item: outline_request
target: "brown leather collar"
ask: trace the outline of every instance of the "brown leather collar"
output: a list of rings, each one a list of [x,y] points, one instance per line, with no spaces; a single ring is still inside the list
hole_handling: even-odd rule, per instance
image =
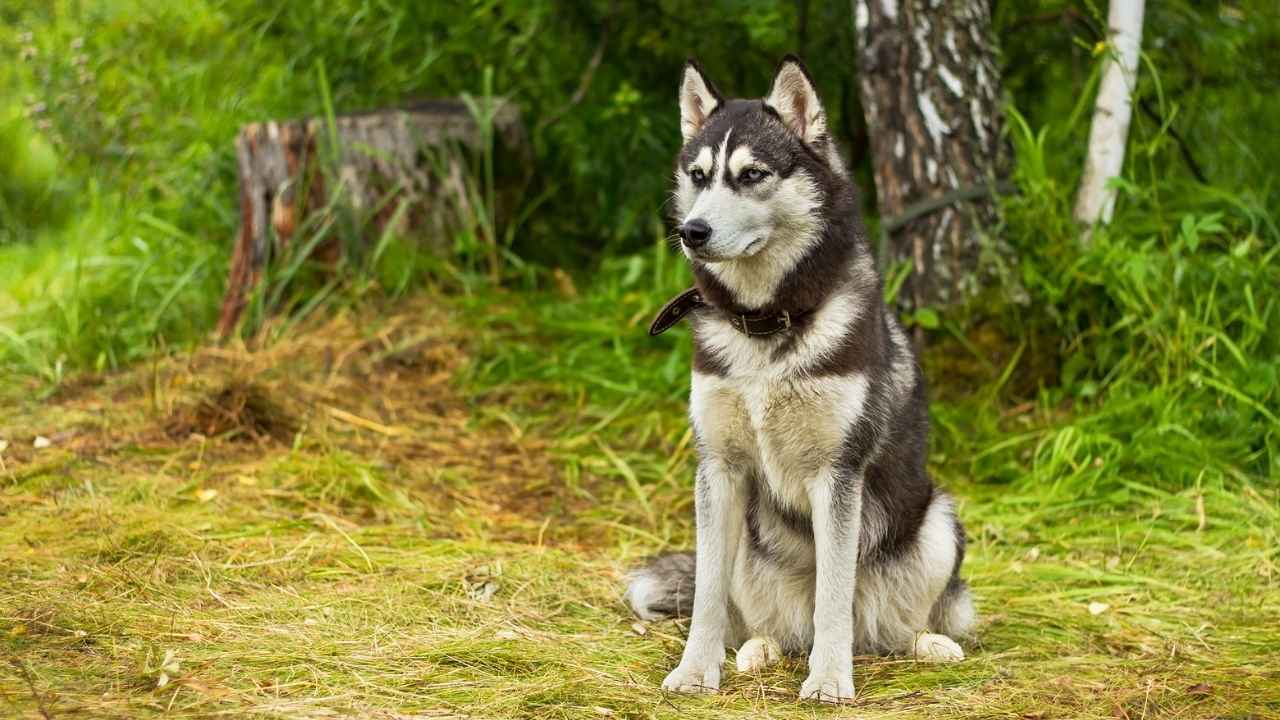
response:
[[[745,315],[720,311],[725,315],[731,326],[748,337],[767,336],[783,332],[790,329],[794,320],[807,315],[809,311],[797,312],[782,311],[769,314]],[[665,332],[694,310],[703,306],[719,310],[706,302],[696,288],[690,288],[667,302],[659,312],[651,324],[648,334],[655,336]]]

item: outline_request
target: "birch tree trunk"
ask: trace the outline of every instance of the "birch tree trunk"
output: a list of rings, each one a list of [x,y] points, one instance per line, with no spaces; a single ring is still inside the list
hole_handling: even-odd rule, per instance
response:
[[[860,70],[861,95],[870,141],[874,178],[882,224],[889,229],[889,261],[909,260],[913,270],[899,297],[913,308],[955,302],[979,289],[980,229],[996,220],[994,197],[987,191],[1005,172],[1012,153],[1003,138],[1002,92],[997,60],[998,50],[991,32],[989,0],[853,0]],[[941,200],[940,207],[908,220],[901,217],[908,208]]]
[[[1144,11],[1144,0],[1111,0],[1108,16],[1110,51],[1100,84],[1091,125],[1087,157],[1074,212],[1077,221],[1090,226],[1098,222],[1109,223],[1113,215],[1116,192],[1107,187],[1107,181],[1121,173],[1132,112],[1132,98],[1136,85]]]

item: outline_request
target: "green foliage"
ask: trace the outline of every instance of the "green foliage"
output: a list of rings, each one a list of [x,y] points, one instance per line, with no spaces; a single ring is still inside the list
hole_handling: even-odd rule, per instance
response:
[[[975,477],[1019,479],[1025,471],[1008,458],[1033,446],[1033,482],[1114,486],[1135,479],[1174,487],[1280,475],[1280,309],[1268,288],[1280,287],[1280,232],[1268,208],[1266,187],[1229,191],[1196,183],[1169,125],[1136,124],[1130,151],[1133,176],[1116,182],[1121,197],[1114,221],[1083,238],[1069,215],[1073,189],[1053,173],[1054,159],[1071,154],[1083,131],[1073,112],[1063,124],[1048,124],[1034,133],[1026,120],[1012,112],[1019,193],[1005,200],[1003,233],[1019,260],[1006,285],[1017,290],[985,309],[1010,334],[1050,355],[1057,373],[1037,378],[1035,399],[1046,416],[1069,412],[1071,417],[998,449],[979,453]],[[1144,67],[1146,85],[1159,88],[1166,82],[1150,64]]]
[[[30,127],[15,110],[0,108],[0,157],[6,158],[6,171],[0,178],[0,245],[11,242],[25,233],[42,226],[56,226],[65,220],[68,203],[67,190],[64,183],[59,182],[58,159],[52,147]]]
[[[678,131],[672,89],[685,56],[695,53],[727,94],[763,93],[769,67],[785,50],[803,49],[860,177],[866,177],[865,137],[850,60],[854,55],[849,7],[811,5],[802,28],[800,5],[730,0],[694,10],[674,1],[638,8],[605,2],[401,3],[366,0],[308,0],[272,5],[240,0],[81,2],[59,0],[0,8],[0,53],[15,59],[0,77],[0,149],[16,158],[0,184],[0,363],[58,382],[68,369],[106,369],[204,338],[213,323],[231,238],[238,222],[232,138],[242,122],[390,105],[420,97],[468,95],[481,116],[490,94],[516,100],[530,132],[536,172],[517,222],[498,227],[490,146],[468,159],[466,202],[448,210],[458,215],[453,256],[440,258],[391,230],[335,270],[308,263],[305,249],[333,239],[352,246],[369,221],[333,196],[329,209],[303,227],[290,251],[273,260],[245,321],[247,331],[269,326],[275,338],[317,310],[432,286],[461,292],[498,322],[522,328],[516,337],[496,334],[473,374],[481,388],[530,379],[568,395],[590,394],[584,419],[666,433],[658,417],[680,403],[688,352],[681,330],[653,342],[627,335],[688,278],[665,244],[661,215]],[[1277,474],[1279,318],[1270,290],[1280,284],[1274,174],[1280,141],[1264,121],[1280,112],[1274,65],[1280,22],[1263,0],[1211,7],[1182,2],[1155,4],[1149,11],[1134,126],[1116,220],[1084,244],[1070,214],[1100,62],[1102,17],[1095,3],[997,3],[994,25],[1002,44],[1018,193],[1006,199],[997,235],[1019,255],[999,287],[968,308],[922,311],[909,318],[936,342],[957,341],[990,369],[983,390],[937,408],[942,456],[961,460],[976,478],[1103,487],[1151,475],[1172,486]],[[991,326],[1022,349],[992,362],[974,333]],[[614,468],[633,487],[644,488],[648,469],[622,451]],[[1013,427],[996,406],[1034,406],[1026,425]],[[887,274],[890,294],[906,279],[899,267]],[[579,296],[563,287],[593,276]],[[517,303],[493,284],[521,288]]]

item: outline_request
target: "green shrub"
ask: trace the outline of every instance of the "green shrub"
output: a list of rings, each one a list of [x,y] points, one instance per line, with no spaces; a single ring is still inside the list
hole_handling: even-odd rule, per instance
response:
[[[0,245],[28,239],[41,229],[58,227],[67,218],[69,203],[67,183],[60,178],[59,162],[54,148],[35,132],[17,109],[0,107],[0,157],[5,158],[5,172],[0,173]]]

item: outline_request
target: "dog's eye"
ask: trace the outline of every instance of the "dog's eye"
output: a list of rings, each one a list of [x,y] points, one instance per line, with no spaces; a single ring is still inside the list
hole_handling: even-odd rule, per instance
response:
[[[766,177],[769,173],[761,169],[752,167],[743,171],[740,176],[740,181],[748,183],[753,183],[758,182]]]
[[[700,168],[694,167],[689,173],[691,178],[695,184],[702,184],[705,180],[705,172]]]

